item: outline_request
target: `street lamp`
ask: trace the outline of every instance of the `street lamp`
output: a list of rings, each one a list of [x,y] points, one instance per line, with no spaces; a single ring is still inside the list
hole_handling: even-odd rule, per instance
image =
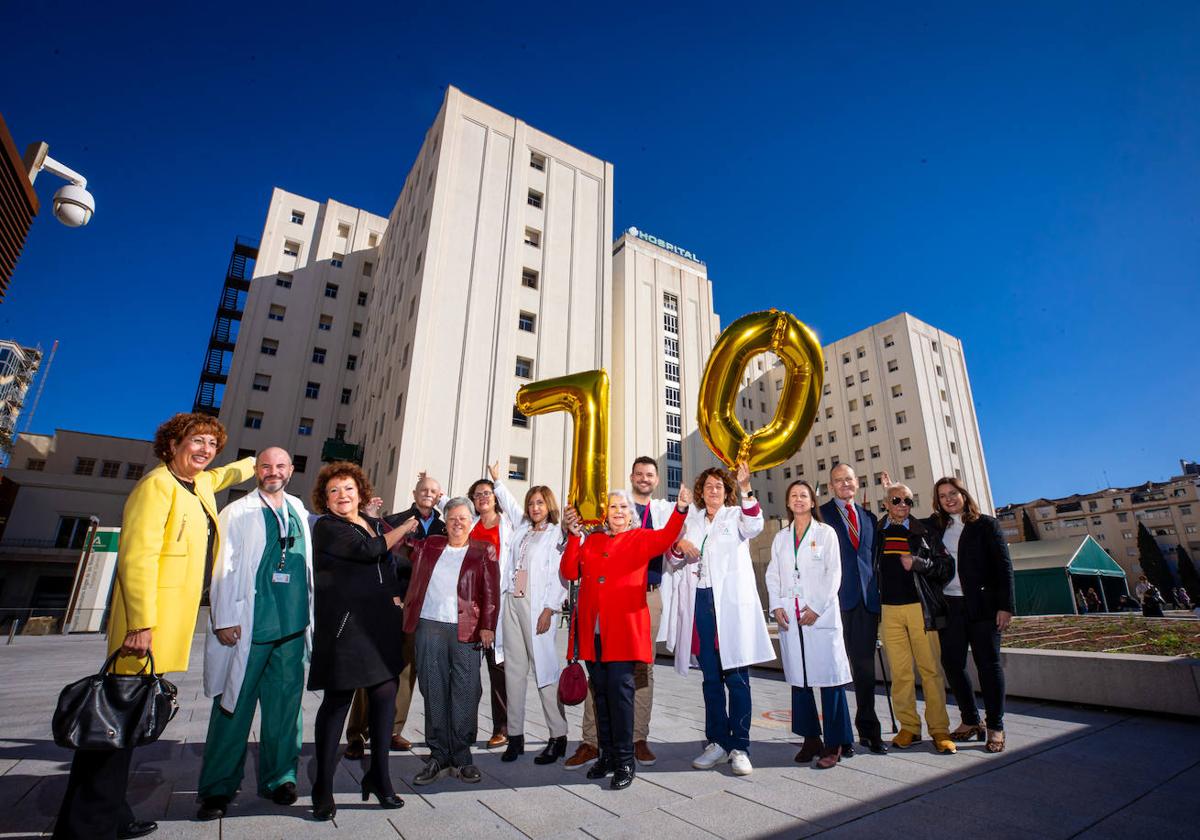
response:
[[[79,227],[88,224],[94,214],[95,206],[94,196],[86,189],[87,181],[83,176],[61,163],[48,156],[49,145],[44,142],[30,144],[26,152],[24,161],[28,168],[28,175],[31,185],[35,180],[38,173],[44,170],[70,182],[55,193],[53,201],[53,211],[56,218],[65,225],[71,227]]]

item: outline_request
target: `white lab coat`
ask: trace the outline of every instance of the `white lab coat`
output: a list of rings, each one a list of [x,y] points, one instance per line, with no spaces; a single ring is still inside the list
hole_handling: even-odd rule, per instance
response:
[[[565,536],[559,526],[550,525],[542,532],[533,532],[528,559],[528,588],[524,600],[530,613],[530,626],[533,631],[533,658],[536,681],[539,688],[557,682],[564,664],[557,651],[556,643],[557,621],[552,621],[550,629],[544,634],[536,634],[537,622],[542,610],[548,608],[559,614],[568,592],[559,574],[561,552],[560,547],[565,546]],[[497,625],[496,654],[497,662],[503,662],[503,613],[506,608],[504,594],[510,591],[521,542],[532,529],[532,524],[520,513],[514,513],[520,517],[513,529],[501,566],[501,615]],[[494,487],[497,498],[505,511],[522,512],[524,507],[501,482],[496,482]]]
[[[761,511],[753,515],[746,514],[742,507],[726,506],[718,510],[710,525],[703,508],[692,507],[688,515],[682,537],[698,547],[704,545],[703,562],[708,565],[715,605],[721,667],[726,670],[774,660],[775,654],[768,635],[749,550],[749,541],[763,530],[764,523]],[[664,614],[664,623],[668,624],[667,645],[675,653],[675,670],[684,677],[696,658],[692,656],[693,624],[698,577],[696,561],[668,554],[672,568],[673,582],[672,613],[669,622]],[[757,500],[743,501],[745,507],[758,508]]]
[[[844,643],[838,596],[841,580],[841,559],[838,539],[834,528],[814,520],[799,549],[794,549],[794,527],[790,524],[775,536],[765,577],[770,612],[782,607],[789,620],[788,628],[779,627],[780,656],[786,681],[795,687],[827,687],[844,685],[852,679]],[[820,616],[812,626],[799,628],[796,620],[797,602],[800,608],[808,607]]]
[[[219,556],[215,558],[210,590],[210,619],[205,641],[204,690],[207,697],[221,696],[221,707],[232,714],[235,709],[245,673],[252,638],[257,574],[265,548],[266,530],[263,518],[263,507],[257,491],[226,505],[218,517],[222,536]],[[305,636],[306,660],[311,652],[313,624],[313,588],[312,539],[308,512],[300,498],[285,493],[285,499],[302,525],[308,590],[309,621]],[[240,626],[242,635],[233,647],[220,644],[214,630]]]

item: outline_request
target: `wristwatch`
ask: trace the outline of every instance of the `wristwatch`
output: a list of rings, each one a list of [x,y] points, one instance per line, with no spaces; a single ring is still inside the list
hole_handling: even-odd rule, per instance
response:
[[[751,489],[742,493],[743,498],[756,498],[755,490]]]

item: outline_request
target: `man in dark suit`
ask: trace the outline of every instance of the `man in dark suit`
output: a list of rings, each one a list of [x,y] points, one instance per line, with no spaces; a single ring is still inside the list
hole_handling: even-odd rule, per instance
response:
[[[841,557],[842,577],[839,597],[846,651],[850,663],[856,699],[855,723],[861,744],[877,754],[888,752],[881,735],[881,726],[875,710],[875,655],[880,613],[880,598],[873,565],[873,554],[877,520],[867,509],[855,503],[858,481],[854,471],[848,464],[838,464],[830,473],[830,482],[835,498],[821,506],[822,519],[838,534]],[[853,754],[853,745],[844,745],[842,755]]]
[[[420,523],[410,536],[420,540],[430,536],[443,536],[447,534],[445,524],[436,506],[442,495],[442,488],[437,480],[422,473],[413,491],[414,504],[407,510],[383,517],[389,526],[396,528],[415,516]],[[396,697],[396,712],[391,743],[392,750],[410,751],[413,745],[402,733],[408,716],[416,680],[414,637],[407,634],[403,641],[405,665],[399,676],[399,684]],[[355,760],[362,757],[368,738],[367,711],[364,692],[358,691],[355,695],[348,721],[346,757]],[[395,569],[401,593],[406,593],[411,573],[411,563],[406,549],[395,554]],[[383,499],[372,499],[368,510],[377,516]]]

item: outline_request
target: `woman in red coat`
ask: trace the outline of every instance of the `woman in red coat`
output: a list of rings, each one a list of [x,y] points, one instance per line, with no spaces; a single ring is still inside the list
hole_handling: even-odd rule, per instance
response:
[[[587,664],[595,703],[600,757],[588,771],[588,779],[600,779],[612,773],[611,788],[626,789],[633,781],[635,770],[633,738],[635,684],[633,674],[635,662],[653,663],[654,655],[646,593],[649,561],[673,546],[682,528],[691,499],[688,489],[681,488],[675,511],[665,527],[657,530],[638,528],[632,500],[625,490],[609,492],[605,527],[581,541],[582,523],[576,509],[567,507],[565,521],[571,535],[559,569],[565,581],[580,580],[578,603],[572,634],[585,630],[579,637],[579,655]]]

